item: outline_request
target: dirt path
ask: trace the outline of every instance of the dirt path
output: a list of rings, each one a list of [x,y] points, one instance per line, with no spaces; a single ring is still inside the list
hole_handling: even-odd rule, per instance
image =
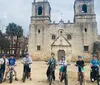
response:
[[[13,81],[13,83],[11,84],[9,84],[9,81],[7,81],[4,83],[2,84],[5,85],[48,85],[48,82],[46,80],[46,73],[45,75],[47,68],[47,66],[45,62],[34,62],[32,66],[32,79],[34,80],[31,81],[27,80],[24,84],[21,80],[22,74],[23,68],[22,70],[23,66],[20,62],[19,60],[17,63],[17,64],[16,68],[19,81]],[[72,65],[68,67],[68,71],[69,81],[69,85],[75,85],[76,81],[76,76],[77,76],[76,72],[76,68],[72,63]],[[89,73],[90,71],[89,66],[87,66],[85,67],[86,71],[85,71],[87,78],[87,85],[96,85],[96,83],[94,83],[92,84],[89,80]],[[59,81],[59,75],[58,77],[59,71],[59,66],[57,66],[56,75],[56,81],[55,85],[65,85],[62,83],[59,84],[58,79]]]

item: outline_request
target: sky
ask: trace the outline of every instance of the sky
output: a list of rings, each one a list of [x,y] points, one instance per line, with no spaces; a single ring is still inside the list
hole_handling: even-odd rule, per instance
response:
[[[13,22],[23,27],[24,30],[24,34],[27,35],[28,35],[29,31],[29,27],[31,14],[32,10],[32,4],[33,0],[0,0],[0,31],[1,29],[4,33],[6,27],[8,24],[9,23]],[[74,12],[73,8],[74,2],[74,0],[48,0],[50,3],[52,12],[51,10],[51,20],[54,21],[59,22],[61,18],[65,21],[63,22],[67,22],[69,19],[72,23],[73,22]],[[98,34],[100,34],[100,8],[99,10],[100,6],[100,0],[95,0],[95,7],[96,15],[98,26]],[[61,16],[62,13],[62,18]]]

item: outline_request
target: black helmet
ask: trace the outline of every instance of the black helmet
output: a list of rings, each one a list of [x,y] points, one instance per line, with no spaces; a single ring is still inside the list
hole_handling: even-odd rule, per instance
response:
[[[2,57],[7,55],[3,53],[2,56]]]
[[[78,56],[78,58],[82,58],[82,56]]]

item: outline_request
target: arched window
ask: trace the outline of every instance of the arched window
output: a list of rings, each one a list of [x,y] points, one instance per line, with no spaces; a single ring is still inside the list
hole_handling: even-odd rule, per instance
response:
[[[38,29],[38,35],[40,33],[40,29]]]
[[[67,35],[67,39],[70,40],[72,39],[71,35]]]
[[[84,4],[82,6],[82,11],[83,13],[87,13],[87,6],[88,5]]]
[[[38,8],[38,15],[42,15],[42,11],[43,11],[41,6],[39,7]]]
[[[85,28],[85,32],[87,32],[87,28]]]
[[[56,39],[56,35],[52,35],[52,40],[55,40]]]

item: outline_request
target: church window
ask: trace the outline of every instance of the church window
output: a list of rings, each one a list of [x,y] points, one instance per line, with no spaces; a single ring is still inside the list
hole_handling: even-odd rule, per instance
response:
[[[82,6],[82,11],[83,13],[87,13],[87,6],[88,5],[84,4]]]
[[[62,34],[62,31],[59,32]]]
[[[71,35],[67,35],[67,39],[70,40],[72,39],[72,36]]]
[[[52,40],[55,40],[56,39],[56,35],[52,35]]]
[[[85,28],[85,32],[87,32],[87,28]]]
[[[38,51],[41,50],[41,46],[37,46],[37,49]]]
[[[38,15],[42,15],[42,12],[43,10],[41,6],[39,7],[38,8]]]
[[[89,46],[84,46],[84,50],[85,52],[89,51]]]
[[[40,33],[40,29],[38,29],[38,35]]]

